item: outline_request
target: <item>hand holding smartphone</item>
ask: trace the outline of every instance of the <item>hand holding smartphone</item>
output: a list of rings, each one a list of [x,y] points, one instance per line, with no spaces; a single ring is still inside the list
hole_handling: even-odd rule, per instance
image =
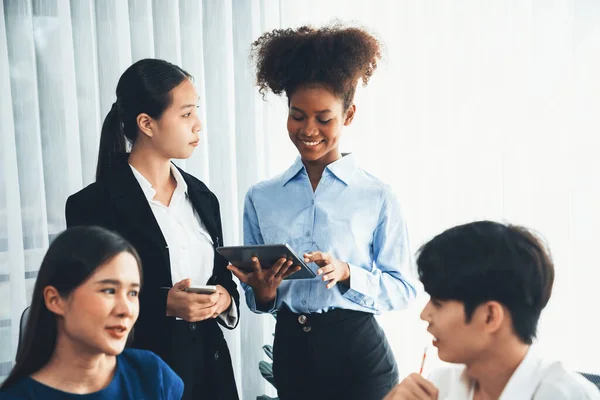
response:
[[[202,294],[212,294],[216,292],[218,288],[214,285],[204,285],[202,286],[195,286],[189,287],[184,289],[184,291],[191,293]]]

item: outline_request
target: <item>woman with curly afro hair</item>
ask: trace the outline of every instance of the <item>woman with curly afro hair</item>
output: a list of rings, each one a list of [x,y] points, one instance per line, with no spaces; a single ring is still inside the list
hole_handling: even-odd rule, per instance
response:
[[[257,83],[262,94],[268,91],[287,96],[289,108],[287,127],[291,141],[298,148],[299,156],[290,168],[277,177],[256,184],[247,193],[244,212],[244,241],[246,245],[287,243],[309,263],[315,263],[316,279],[288,279],[300,268],[283,259],[263,269],[255,257],[254,272],[247,273],[233,266],[228,266],[243,284],[251,311],[277,313],[277,321],[274,345],[274,377],[280,399],[382,399],[398,380],[397,364],[384,334],[373,316],[381,312],[405,308],[415,297],[414,277],[405,223],[397,200],[388,186],[359,168],[353,154],[340,154],[339,143],[343,127],[351,124],[357,109],[353,99],[358,81],[367,84],[381,57],[381,46],[377,39],[364,29],[333,25],[317,29],[306,27],[273,31],[262,35],[252,44],[252,56],[256,64]]]

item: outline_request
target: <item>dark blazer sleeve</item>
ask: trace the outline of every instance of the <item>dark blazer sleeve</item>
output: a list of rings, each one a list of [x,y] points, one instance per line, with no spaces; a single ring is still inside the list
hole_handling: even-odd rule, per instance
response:
[[[103,211],[97,204],[98,193],[97,186],[91,185],[79,192],[68,197],[65,208],[65,212],[67,228],[82,225],[95,225],[103,227],[106,227],[106,220],[102,217]]]
[[[66,224],[68,229],[69,228],[80,225],[87,225],[86,211],[79,205],[75,195],[71,195],[67,200],[65,208]]]
[[[238,318],[235,326],[229,327],[219,318],[217,318],[217,322],[224,327],[228,329],[234,329],[239,322],[240,311],[239,306],[240,297],[236,284],[233,279],[232,274],[226,267],[228,265],[228,261],[215,250],[214,272],[208,284],[219,284],[225,288],[232,298],[232,307],[236,307]],[[214,217],[218,233],[217,243],[214,244],[218,247],[222,245],[222,240],[223,234],[219,203],[217,197],[211,192],[211,201],[214,212]]]

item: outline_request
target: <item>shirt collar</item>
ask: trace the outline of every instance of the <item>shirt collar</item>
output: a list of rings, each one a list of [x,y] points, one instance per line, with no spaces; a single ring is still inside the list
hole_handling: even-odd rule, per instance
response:
[[[293,165],[285,171],[282,177],[282,186],[284,186],[301,171],[305,169],[300,156],[298,156],[295,161]]]
[[[539,367],[542,361],[541,356],[534,346],[530,346],[524,358],[513,373],[502,392],[499,400],[511,400],[516,398],[523,399],[532,399],[542,378],[542,373],[543,369]],[[472,392],[475,381],[468,376],[466,367],[464,368],[460,376],[460,390],[464,390],[464,398]],[[456,392],[452,394],[458,395]]]
[[[129,165],[144,194],[148,200],[153,200],[156,194],[156,192],[151,183],[136,169],[130,164]],[[175,179],[177,184],[176,188],[173,195],[187,194],[188,187],[183,177],[179,171],[172,162],[170,165],[171,172]]]
[[[346,184],[349,185],[355,173],[357,172],[358,168],[355,157],[349,153],[345,153],[341,158],[326,166],[325,170],[330,172],[334,176]],[[284,186],[302,171],[306,170],[299,155],[292,166],[283,174],[282,181],[282,186]]]
[[[328,170],[336,177],[347,185],[349,185],[358,170],[358,166],[355,158],[351,153],[345,153],[341,158],[330,164],[325,168]]]
[[[534,346],[530,346],[524,358],[512,375],[504,389],[500,397],[500,400],[506,400],[518,398],[532,398],[542,378],[543,368],[539,368],[543,360],[540,353]]]
[[[180,172],[176,166],[172,163],[170,165],[171,168],[171,172],[176,180],[177,184],[176,192],[178,191],[183,194],[187,194],[188,192],[188,186]]]

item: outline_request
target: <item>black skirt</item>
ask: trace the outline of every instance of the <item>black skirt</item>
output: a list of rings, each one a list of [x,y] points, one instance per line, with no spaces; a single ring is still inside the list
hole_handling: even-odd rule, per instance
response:
[[[274,377],[280,400],[312,399],[345,400],[381,400],[398,382],[398,371],[396,361],[383,331],[372,314],[355,311],[339,309],[320,314],[295,314],[286,309],[278,311],[274,345]]]

